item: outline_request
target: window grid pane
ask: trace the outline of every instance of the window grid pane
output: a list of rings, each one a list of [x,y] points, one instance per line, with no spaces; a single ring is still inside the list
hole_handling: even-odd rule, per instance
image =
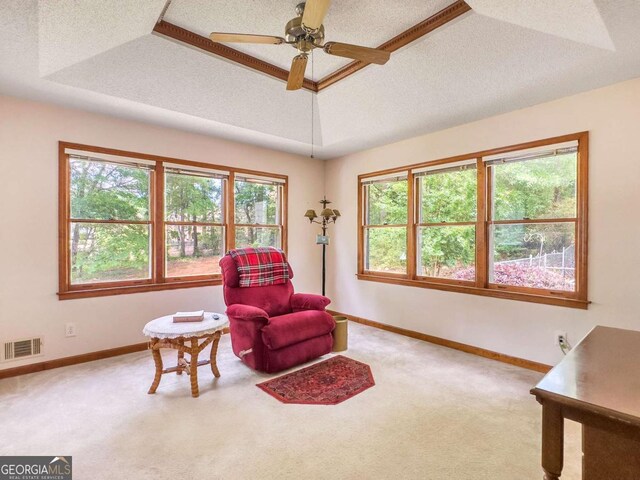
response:
[[[224,228],[219,226],[173,225],[167,225],[165,231],[166,246],[165,251],[165,269],[167,277],[176,277],[220,274],[221,272],[218,262],[224,254]]]
[[[281,241],[281,231],[280,227],[257,227],[249,226],[247,227],[236,227],[235,234],[235,248],[252,247],[261,247],[272,246],[280,249]]]
[[[575,218],[577,214],[577,153],[565,154],[493,165],[489,167],[492,178],[492,189],[491,208],[493,220],[553,219],[568,218]]]
[[[407,180],[378,182],[367,185],[363,188],[366,199],[366,204],[365,223],[368,225],[407,225],[408,185]]]
[[[418,260],[417,275],[435,278],[442,278],[469,281],[475,281],[476,277],[475,267],[476,245],[476,228],[474,224],[467,226],[445,226],[419,227],[417,231]]]
[[[280,225],[281,186],[279,185],[236,180],[234,188],[235,207],[235,223],[249,225]]]
[[[145,224],[99,223],[84,223],[71,222],[70,239],[71,264],[70,279],[72,285],[123,281],[144,280],[151,278],[150,247],[151,239],[150,226]]]
[[[165,176],[165,217],[166,222],[212,223],[220,224],[223,220],[223,194],[224,180],[219,178],[205,177],[167,172]]]
[[[150,220],[150,173],[148,169],[102,162],[80,159],[69,159],[70,174],[70,207],[72,219],[100,220],[145,221]]]
[[[575,292],[576,278],[575,237],[575,223],[566,223],[549,223],[492,225],[490,231],[490,244],[489,279],[490,283],[510,286]]]
[[[420,203],[419,213],[420,223],[446,223],[475,222],[477,214],[477,171],[475,166],[465,166],[455,170],[447,170],[440,173],[436,171],[428,174],[419,176],[417,182],[418,183]]]
[[[365,228],[365,270],[371,271],[403,274],[407,274],[407,227],[390,226],[389,227]]]

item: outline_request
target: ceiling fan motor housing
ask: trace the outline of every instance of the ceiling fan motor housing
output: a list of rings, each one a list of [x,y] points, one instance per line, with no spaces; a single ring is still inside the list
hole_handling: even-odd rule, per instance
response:
[[[300,3],[296,8],[296,12],[299,16],[290,20],[286,25],[285,30],[285,37],[287,42],[290,43],[302,53],[308,53],[314,48],[321,47],[324,40],[324,25],[322,25],[316,30],[310,31],[302,26],[302,16],[304,12],[305,3]]]

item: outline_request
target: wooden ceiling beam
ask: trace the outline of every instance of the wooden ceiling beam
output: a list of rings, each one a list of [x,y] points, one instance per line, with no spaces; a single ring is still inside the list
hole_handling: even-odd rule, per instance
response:
[[[457,1],[423,21],[410,28],[388,41],[376,48],[392,53],[454,20],[472,9],[464,0],[457,0]],[[370,64],[360,61],[354,61],[321,79],[317,82],[318,92],[362,69]]]
[[[186,29],[162,20],[154,27],[153,32],[160,35],[205,51],[218,56],[286,82],[288,78],[289,71],[240,51],[232,48],[220,43],[213,42],[208,38],[197,34]],[[305,78],[303,84],[303,88],[317,93],[317,83]]]
[[[164,37],[183,43],[218,56],[278,79],[287,82],[289,71],[223,44],[214,42],[207,38],[161,19],[154,28],[153,32]],[[447,7],[382,44],[378,48],[392,53],[443,26],[471,10],[470,6],[463,0],[458,0]],[[353,61],[316,82],[308,78],[304,79],[303,88],[313,92],[318,92],[355,73],[370,64],[360,61]]]

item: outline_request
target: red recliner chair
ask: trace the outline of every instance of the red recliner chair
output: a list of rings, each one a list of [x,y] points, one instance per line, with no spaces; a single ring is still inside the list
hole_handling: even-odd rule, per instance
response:
[[[224,298],[227,308],[226,314],[229,318],[232,347],[236,356],[253,369],[269,373],[277,372],[307,362],[332,351],[332,337],[331,333],[335,326],[335,320],[324,309],[331,302],[327,297],[313,294],[296,294],[290,280],[282,284],[254,287],[239,287],[239,274],[234,260],[228,253],[219,261],[222,270]],[[293,271],[288,263],[290,278],[293,278]]]

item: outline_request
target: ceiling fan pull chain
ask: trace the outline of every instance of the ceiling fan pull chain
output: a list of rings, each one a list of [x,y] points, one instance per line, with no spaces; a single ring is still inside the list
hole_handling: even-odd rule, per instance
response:
[[[314,158],[314,103],[313,92],[310,92],[311,104],[311,158]],[[312,49],[311,54],[311,76],[313,82],[314,76],[314,53]]]

